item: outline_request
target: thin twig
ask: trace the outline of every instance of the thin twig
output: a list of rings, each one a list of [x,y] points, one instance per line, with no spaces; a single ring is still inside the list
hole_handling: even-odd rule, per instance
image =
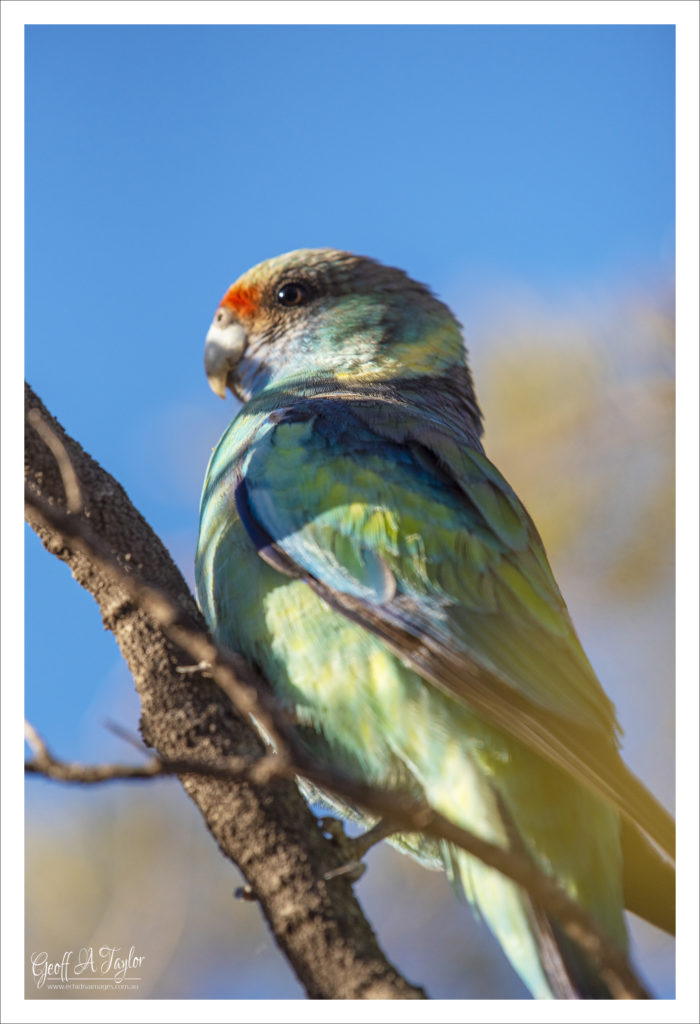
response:
[[[125,728],[119,723],[106,719],[102,723],[107,730],[140,753],[147,756],[151,756],[140,737],[136,734]]]
[[[27,415],[27,420],[54,455],[61,476],[66,498],[66,507],[70,513],[78,514],[82,512],[84,506],[80,484],[74,467],[63,441],[37,408],[32,408]]]
[[[25,771],[30,774],[39,774],[55,780],[91,784],[113,781],[191,774],[211,777],[227,781],[251,781],[256,783],[265,782],[276,776],[289,777],[289,769],[280,763],[275,754],[268,754],[255,758],[236,757],[206,762],[194,759],[182,758],[171,759],[152,756],[143,765],[129,765],[114,763],[91,765],[65,761],[53,755],[46,743],[30,723],[25,723],[27,739],[35,752],[35,758],[25,763]]]
[[[25,740],[35,753],[35,760],[37,763],[50,758],[49,752],[45,743],[33,725],[25,719],[24,726]]]

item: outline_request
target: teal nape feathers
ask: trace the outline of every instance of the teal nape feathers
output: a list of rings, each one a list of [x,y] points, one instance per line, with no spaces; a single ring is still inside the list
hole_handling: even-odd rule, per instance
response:
[[[196,568],[198,601],[216,638],[260,667],[282,704],[294,710],[300,737],[313,756],[365,782],[419,794],[449,819],[496,844],[519,843],[582,904],[623,950],[627,948],[624,907],[671,931],[674,912],[674,822],[618,755],[616,713],[585,656],[534,525],[513,490],[484,454],[480,413],[459,324],[444,303],[402,272],[348,252],[303,249],[262,263],[240,278],[225,294],[206,339],[205,367],[212,389],[223,398],[229,388],[245,403],[213,452],[204,487]],[[457,890],[479,910],[534,997],[608,998],[609,990],[583,954],[518,886],[458,848],[397,836],[394,843],[419,858],[442,862]]]

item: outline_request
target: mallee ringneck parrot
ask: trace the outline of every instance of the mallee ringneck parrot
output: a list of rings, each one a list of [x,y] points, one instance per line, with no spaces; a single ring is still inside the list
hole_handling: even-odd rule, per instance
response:
[[[494,843],[524,847],[542,870],[556,878],[623,950],[627,948],[624,906],[670,931],[673,913],[673,821],[619,758],[615,712],[580,645],[534,524],[511,488],[483,452],[481,419],[459,324],[444,303],[401,271],[344,251],[298,250],[255,266],[226,291],[207,336],[204,365],[211,386],[222,398],[229,387],[244,404],[212,453],[203,490],[196,570],[198,600],[216,639],[260,667],[282,705],[293,710],[300,738],[314,757],[362,781],[419,795],[452,821]],[[392,840],[427,863],[443,865],[456,889],[478,909],[534,997],[609,997],[609,990],[580,950],[519,886],[461,850],[416,835]]]

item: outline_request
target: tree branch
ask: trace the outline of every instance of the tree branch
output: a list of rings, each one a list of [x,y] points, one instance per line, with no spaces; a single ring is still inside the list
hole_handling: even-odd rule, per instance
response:
[[[191,675],[207,663],[207,672],[243,715],[253,714],[275,743],[275,755],[210,757],[205,760],[166,755],[141,767],[103,765],[83,766],[57,761],[42,742],[27,770],[67,781],[94,782],[115,778],[153,777],[162,774],[197,775],[201,787],[203,779],[246,781],[255,785],[302,775],[320,789],[332,791],[389,823],[394,831],[420,831],[456,844],[521,884],[543,908],[556,916],[566,933],[586,950],[616,998],[648,998],[648,994],[625,958],[580,906],[571,900],[554,880],[544,875],[522,851],[504,850],[454,825],[426,805],[400,794],[370,788],[311,763],[304,751],[300,749],[284,715],[243,660],[219,649],[208,637],[180,593],[145,583],[142,564],[139,568],[140,579],[133,576],[133,557],[118,559],[119,548],[106,543],[82,516],[66,514],[29,485],[27,489],[28,518],[35,528],[63,546],[59,555],[68,561],[83,557],[103,579],[122,592],[132,615],[147,612],[170,641],[199,661],[197,666],[176,666],[181,686],[184,674]],[[32,411],[32,422],[41,424],[40,435],[55,456],[66,495],[72,495],[71,507],[77,511],[83,506],[80,485],[65,444],[76,445]],[[336,867],[316,877],[328,880],[339,874]],[[91,459],[91,465],[107,476]],[[187,590],[188,604],[193,603]]]
[[[293,781],[277,779],[265,785],[189,774],[180,777],[184,788],[197,805],[223,853],[238,865],[259,902],[277,943],[311,998],[426,998],[422,989],[407,982],[384,956],[346,878],[326,882],[323,875],[340,864],[340,851],[324,837]],[[105,626],[114,633],[139,691],[142,707],[141,730],[145,740],[163,759],[185,757],[216,764],[230,757],[260,758],[266,750],[252,727],[235,711],[213,681],[201,672],[183,674],[176,670],[193,662],[114,579],[81,550],[73,550],[63,535],[29,508],[26,517],[48,550],[68,564],[78,582],[96,598]],[[84,504],[82,517],[129,576],[137,572],[141,581],[168,594],[186,619],[206,637],[206,627],[187,586],[164,546],[133,506],[121,486],[72,440],[49,414],[35,394],[26,387],[26,410],[37,409],[63,443],[80,483]],[[25,436],[25,478],[32,495],[59,513],[65,505],[61,474],[53,454],[30,425]]]

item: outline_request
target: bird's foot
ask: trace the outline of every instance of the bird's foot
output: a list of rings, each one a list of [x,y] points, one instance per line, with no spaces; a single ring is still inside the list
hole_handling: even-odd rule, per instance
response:
[[[328,834],[342,851],[344,861],[340,866],[325,873],[322,878],[327,881],[337,877],[346,877],[351,881],[356,881],[366,872],[366,865],[362,859],[371,847],[396,832],[396,828],[385,821],[380,819],[376,824],[357,837],[350,837],[345,833],[342,821],[331,817],[319,818],[319,822],[324,832]]]

